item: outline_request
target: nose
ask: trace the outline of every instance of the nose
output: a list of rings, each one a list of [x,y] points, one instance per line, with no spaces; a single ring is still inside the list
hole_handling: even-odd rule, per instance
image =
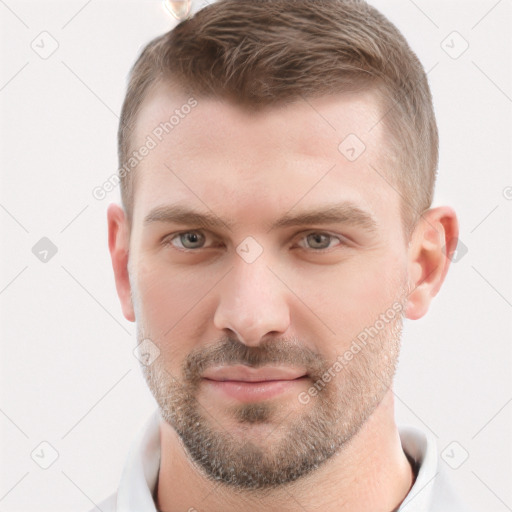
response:
[[[220,291],[220,299],[214,317],[214,324],[217,329],[224,331],[228,330],[235,334],[241,342],[249,346],[257,346],[265,336],[271,335],[275,336],[284,334],[290,325],[290,314],[286,294],[287,289],[276,277],[267,266],[266,261],[261,257],[249,264],[240,258],[235,264],[234,268],[223,281]]]

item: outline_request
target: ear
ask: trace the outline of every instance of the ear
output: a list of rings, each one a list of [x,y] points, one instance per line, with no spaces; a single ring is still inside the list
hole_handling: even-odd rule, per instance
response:
[[[114,273],[117,292],[121,303],[123,313],[126,319],[130,321],[135,321],[135,315],[132,300],[128,269],[129,251],[130,236],[129,227],[123,209],[118,205],[113,203],[109,205],[107,212],[108,228],[108,242]]]
[[[410,319],[418,319],[424,316],[428,310],[431,300],[438,292],[444,281],[458,242],[458,221],[455,213],[451,208],[443,206],[427,210],[422,215],[411,236],[408,252],[409,293],[406,309],[406,317]]]

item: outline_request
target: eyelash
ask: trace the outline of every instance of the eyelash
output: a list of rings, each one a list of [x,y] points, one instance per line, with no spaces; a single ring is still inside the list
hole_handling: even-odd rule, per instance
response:
[[[188,230],[175,233],[164,238],[163,243],[166,246],[170,245],[179,250],[186,252],[197,252],[202,249],[208,248],[210,247],[200,247],[196,249],[192,249],[176,247],[172,242],[173,240],[178,239],[182,235],[190,233],[200,233],[208,237],[207,233],[201,230]],[[327,232],[321,231],[316,231],[312,230],[312,231],[305,232],[300,240],[301,241],[305,239],[310,235],[314,234],[327,236],[333,239],[337,239],[340,246],[348,246],[348,240],[344,237],[340,235],[335,235]],[[329,247],[321,249],[310,249],[302,247],[300,248],[316,253],[321,253],[330,251],[333,247]]]

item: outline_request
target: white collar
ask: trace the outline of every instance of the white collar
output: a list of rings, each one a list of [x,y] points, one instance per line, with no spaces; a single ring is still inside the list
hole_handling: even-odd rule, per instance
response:
[[[435,478],[438,473],[438,457],[437,444],[435,438],[431,435],[422,431],[415,427],[407,425],[398,426],[403,451],[412,459],[418,469],[415,481],[412,487],[400,506],[397,512],[429,511],[431,504]]]
[[[131,512],[136,511],[157,512],[152,494],[156,486],[160,464],[160,435],[159,426],[161,417],[158,407],[151,415],[129,451],[127,462],[123,470],[117,495],[117,501],[116,512]]]

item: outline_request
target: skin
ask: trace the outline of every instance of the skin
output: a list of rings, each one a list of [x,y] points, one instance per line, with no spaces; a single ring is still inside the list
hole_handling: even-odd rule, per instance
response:
[[[252,113],[226,101],[197,97],[198,104],[138,165],[132,227],[120,206],[111,203],[108,209],[109,249],[124,317],[137,323],[137,342],[148,338],[161,350],[158,359],[141,369],[162,413],[160,431],[162,454],[155,500],[160,511],[171,512],[191,509],[224,512],[243,510],[288,511],[302,510],[386,512],[396,510],[414,484],[414,475],[402,449],[394,415],[392,382],[399,351],[402,318],[421,319],[445,279],[458,231],[456,215],[448,206],[425,211],[409,239],[402,228],[399,194],[371,166],[383,171],[387,141],[384,122],[369,130],[383,116],[377,98],[370,92],[328,96]],[[223,355],[225,364],[245,361],[245,355],[255,357],[262,365],[280,360],[282,366],[304,365],[309,376],[293,385],[290,390],[255,405],[229,399],[201,380],[201,370],[212,365],[214,350]],[[155,127],[189,99],[179,90],[160,84],[144,102],[134,134],[133,147],[139,147]],[[403,312],[388,323],[306,405],[298,399],[338,357],[349,350],[358,335],[398,303]],[[372,230],[348,219],[334,223],[307,223],[268,230],[271,224],[284,216],[343,202],[369,214],[376,224]],[[225,221],[211,230],[192,223],[153,222],[145,226],[144,218],[156,207],[178,204]],[[205,443],[203,456],[230,462],[241,478],[217,483],[190,452],[187,442],[195,447],[206,439],[217,443]],[[287,471],[268,472],[279,453],[291,464],[301,453],[307,461],[325,449],[325,456],[315,467],[284,483],[275,481]],[[351,132],[364,141],[367,149],[352,163],[338,151],[338,144]],[[253,236],[263,253],[248,264],[235,249]],[[275,485],[250,486],[243,470],[254,470],[253,478],[266,474]],[[305,450],[311,440],[319,443],[317,450]],[[322,239],[307,237],[312,233],[332,235]],[[192,238],[175,236],[193,230]],[[328,245],[319,251],[318,241]]]

